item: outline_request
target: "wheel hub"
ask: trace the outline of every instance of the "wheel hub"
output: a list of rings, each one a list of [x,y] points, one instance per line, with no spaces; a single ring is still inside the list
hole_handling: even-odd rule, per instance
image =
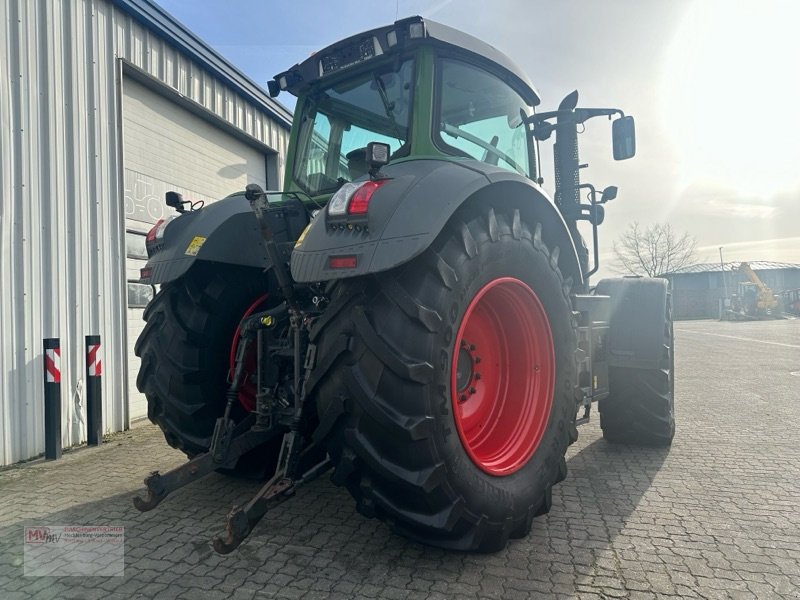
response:
[[[475,393],[473,382],[480,379],[481,375],[476,369],[477,365],[480,361],[480,357],[476,355],[477,347],[463,340],[459,350],[456,371],[456,388],[458,392],[460,401],[464,401],[471,395]]]

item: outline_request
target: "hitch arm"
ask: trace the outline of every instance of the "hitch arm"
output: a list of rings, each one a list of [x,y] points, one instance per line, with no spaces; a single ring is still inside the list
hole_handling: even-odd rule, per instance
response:
[[[238,506],[233,508],[227,517],[225,537],[216,537],[213,541],[213,549],[220,554],[227,554],[236,549],[249,534],[255,526],[267,512],[293,495],[295,486],[293,481],[285,477],[276,475],[265,486],[244,508]]]
[[[144,481],[146,489],[146,494],[144,498],[138,496],[133,498],[133,503],[136,509],[142,512],[152,510],[172,492],[222,467],[230,467],[234,466],[239,457],[262,444],[275,434],[270,432],[250,430],[234,438],[227,452],[225,461],[221,463],[216,460],[214,455],[210,452],[199,455],[182,465],[163,474],[156,471],[150,474]]]
[[[285,434],[275,474],[244,507],[236,506],[230,511],[227,517],[224,537],[216,537],[211,544],[218,554],[228,554],[237,548],[247,537],[267,512],[293,496],[299,486],[316,478],[332,467],[331,459],[327,457],[304,473],[301,477],[292,479],[287,472],[293,457],[298,451],[300,444],[293,431]]]

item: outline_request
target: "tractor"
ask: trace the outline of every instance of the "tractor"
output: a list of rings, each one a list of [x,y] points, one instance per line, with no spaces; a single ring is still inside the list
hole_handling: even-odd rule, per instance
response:
[[[437,22],[415,16],[338,41],[270,80],[270,95],[289,93],[297,97],[282,191],[265,191],[257,185],[201,208],[170,191],[165,201],[176,213],[153,228],[147,238],[148,261],[140,281],[161,287],[145,312],[146,325],[134,349],[142,362],[136,385],[147,396],[149,417],[190,460],[168,473],[153,472],[145,481],[146,494],[133,500],[139,511],[153,510],[171,492],[214,471],[261,475],[267,481],[254,497],[228,513],[225,530],[212,544],[220,554],[235,550],[270,509],[292,496],[301,485],[330,470],[332,482],[348,489],[360,513],[386,522],[394,531],[425,544],[461,551],[493,552],[528,534],[535,518],[551,510],[553,486],[567,476],[565,454],[597,400],[603,434],[609,442],[668,446],[674,437],[673,342],[670,294],[665,279],[608,278],[591,287],[588,280],[598,269],[598,228],[618,188],[598,189],[580,180],[578,133],[594,116],[610,119],[614,159],[623,160],[635,155],[634,120],[617,108],[580,108],[574,91],[554,111],[535,112],[541,97],[523,71],[492,46]],[[554,136],[554,198],[544,190],[539,145]],[[581,221],[592,236],[588,246],[579,229]]]

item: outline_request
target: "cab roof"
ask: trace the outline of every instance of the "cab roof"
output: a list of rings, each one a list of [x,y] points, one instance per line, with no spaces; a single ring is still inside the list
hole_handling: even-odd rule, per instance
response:
[[[477,62],[491,63],[500,69],[510,84],[519,91],[531,106],[540,104],[540,96],[528,76],[507,56],[492,46],[470,35],[440,23],[415,16],[397,21],[393,24],[356,34],[320,50],[304,61],[277,75],[269,84],[271,96],[277,95],[279,91],[286,90],[296,95],[306,90],[314,83],[334,74],[360,66],[381,55],[398,53],[421,44],[430,44],[468,54]]]

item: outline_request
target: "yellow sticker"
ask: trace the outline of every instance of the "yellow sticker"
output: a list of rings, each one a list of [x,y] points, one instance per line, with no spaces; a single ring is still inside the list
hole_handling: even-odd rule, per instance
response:
[[[308,224],[301,234],[297,240],[294,247],[296,248],[300,246],[303,242],[312,224]]]
[[[207,238],[199,236],[197,236],[192,239],[185,252],[185,255],[193,256],[197,255],[200,249],[205,242]]]

